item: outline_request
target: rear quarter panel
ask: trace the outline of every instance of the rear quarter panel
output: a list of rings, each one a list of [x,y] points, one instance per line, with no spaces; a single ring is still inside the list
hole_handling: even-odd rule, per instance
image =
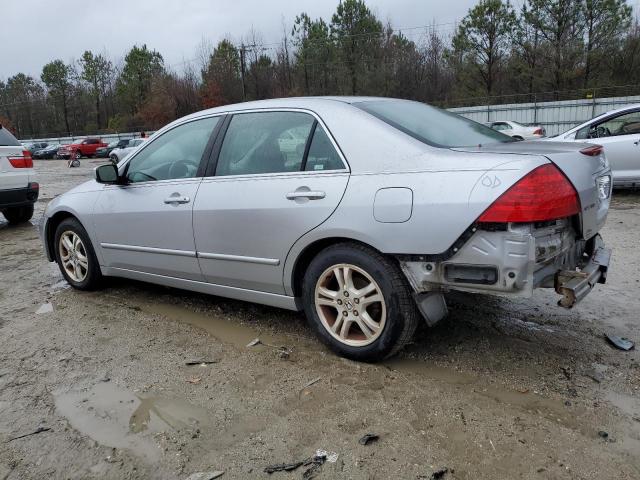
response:
[[[423,169],[393,173],[389,172],[374,174],[352,174],[344,197],[333,215],[324,223],[298,240],[289,254],[285,266],[285,287],[288,293],[292,293],[290,281],[296,258],[309,245],[321,239],[336,237],[352,239],[365,243],[384,253],[393,254],[440,254],[448,250],[481,213],[514,183],[536,167],[549,162],[544,157],[527,155],[467,155],[443,149],[440,155],[427,155],[422,158]],[[414,193],[410,219],[400,223],[384,223],[376,220],[373,207],[376,193],[381,189],[395,187],[409,188]]]

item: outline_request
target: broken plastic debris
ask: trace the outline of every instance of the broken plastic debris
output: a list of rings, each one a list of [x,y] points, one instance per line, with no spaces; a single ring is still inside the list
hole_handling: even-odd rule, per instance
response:
[[[615,335],[606,333],[605,336],[610,343],[617,348],[621,350],[628,351],[634,348],[634,342],[628,339],[623,337],[619,337]]]
[[[305,480],[309,480],[315,477],[321,467],[328,458],[327,452],[323,450],[318,450],[314,456],[309,457],[302,461],[294,462],[286,464],[284,463],[271,465],[264,468],[264,472],[270,474],[277,472],[285,471],[288,472],[293,471],[302,466],[309,467],[308,469],[304,471],[302,478]],[[335,462],[337,459],[337,454],[331,451],[331,455],[335,455]]]
[[[225,471],[212,471],[208,472],[199,472],[191,474],[186,480],[212,480],[217,478],[223,475]]]
[[[50,303],[44,303],[37,309],[35,313],[38,314],[44,314],[53,312],[54,309],[52,304]]]
[[[367,445],[371,442],[376,442],[379,438],[379,436],[375,434],[368,433],[361,438],[359,440],[359,444],[363,445]]]
[[[259,338],[256,338],[247,344],[246,347],[251,347],[255,346],[259,344],[261,344],[261,342]]]
[[[325,450],[319,449],[316,452],[316,456],[319,457],[326,457],[326,461],[330,463],[334,463],[338,460],[339,454],[335,452],[330,452]]]
[[[193,366],[197,365],[204,366],[211,364],[217,363],[217,360],[191,360],[184,363],[188,366]]]
[[[194,384],[198,384],[201,382],[201,378],[199,377],[191,376],[193,377],[189,377],[186,381],[189,383]]]
[[[281,463],[283,464],[276,464],[268,466],[264,468],[264,472],[270,474],[281,471],[292,471],[298,468],[303,465],[304,461],[296,462],[287,464]]]

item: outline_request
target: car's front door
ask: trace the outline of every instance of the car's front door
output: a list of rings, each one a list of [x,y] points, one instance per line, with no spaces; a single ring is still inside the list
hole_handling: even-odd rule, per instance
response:
[[[640,109],[634,109],[592,124],[579,130],[576,135],[576,139],[592,143],[603,145],[605,149],[605,154],[611,165],[614,180],[640,179]]]
[[[194,233],[200,266],[207,282],[216,284],[280,294],[284,294],[283,269],[286,255],[297,239],[326,220],[336,208],[345,190],[349,176],[347,167],[325,129],[311,114],[297,111],[243,113],[232,115],[223,140],[218,141],[217,168],[203,179],[194,207]]]
[[[105,266],[113,268],[195,280],[203,280],[196,256],[192,224],[193,203],[202,177],[204,163],[210,152],[212,137],[220,117],[211,117],[190,121],[174,127],[154,139],[121,167],[121,172],[127,180],[125,185],[106,185],[94,208],[95,227]]]

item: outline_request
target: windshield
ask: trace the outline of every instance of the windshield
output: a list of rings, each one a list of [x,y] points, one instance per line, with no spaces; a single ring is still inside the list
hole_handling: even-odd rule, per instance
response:
[[[119,142],[117,141],[113,142],[112,142],[108,144],[108,148],[113,148],[117,146]]]
[[[450,112],[417,102],[400,100],[374,100],[354,103],[353,105],[363,110],[420,141],[432,146],[449,148],[475,146],[492,143],[504,143],[516,141],[510,137],[481,124]]]

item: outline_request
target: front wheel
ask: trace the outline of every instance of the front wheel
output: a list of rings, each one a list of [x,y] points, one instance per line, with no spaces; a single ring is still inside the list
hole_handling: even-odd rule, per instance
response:
[[[329,247],[318,254],[308,267],[303,282],[303,298],[305,313],[310,324],[323,341],[334,351],[342,356],[358,361],[378,361],[395,354],[412,338],[419,320],[419,315],[408,284],[397,264],[373,249],[354,243],[343,243]]]
[[[79,160],[82,156],[81,152],[79,150],[77,151],[76,151],[73,157],[74,158]]]
[[[20,207],[14,207],[8,208],[2,212],[5,218],[9,224],[14,225],[24,223],[28,221],[32,218],[34,211],[34,204],[29,205]]]
[[[56,260],[63,275],[69,284],[73,287],[80,290],[92,290],[98,287],[102,279],[100,268],[93,248],[87,233],[79,221],[74,218],[69,218],[62,221],[56,229],[54,241]]]

